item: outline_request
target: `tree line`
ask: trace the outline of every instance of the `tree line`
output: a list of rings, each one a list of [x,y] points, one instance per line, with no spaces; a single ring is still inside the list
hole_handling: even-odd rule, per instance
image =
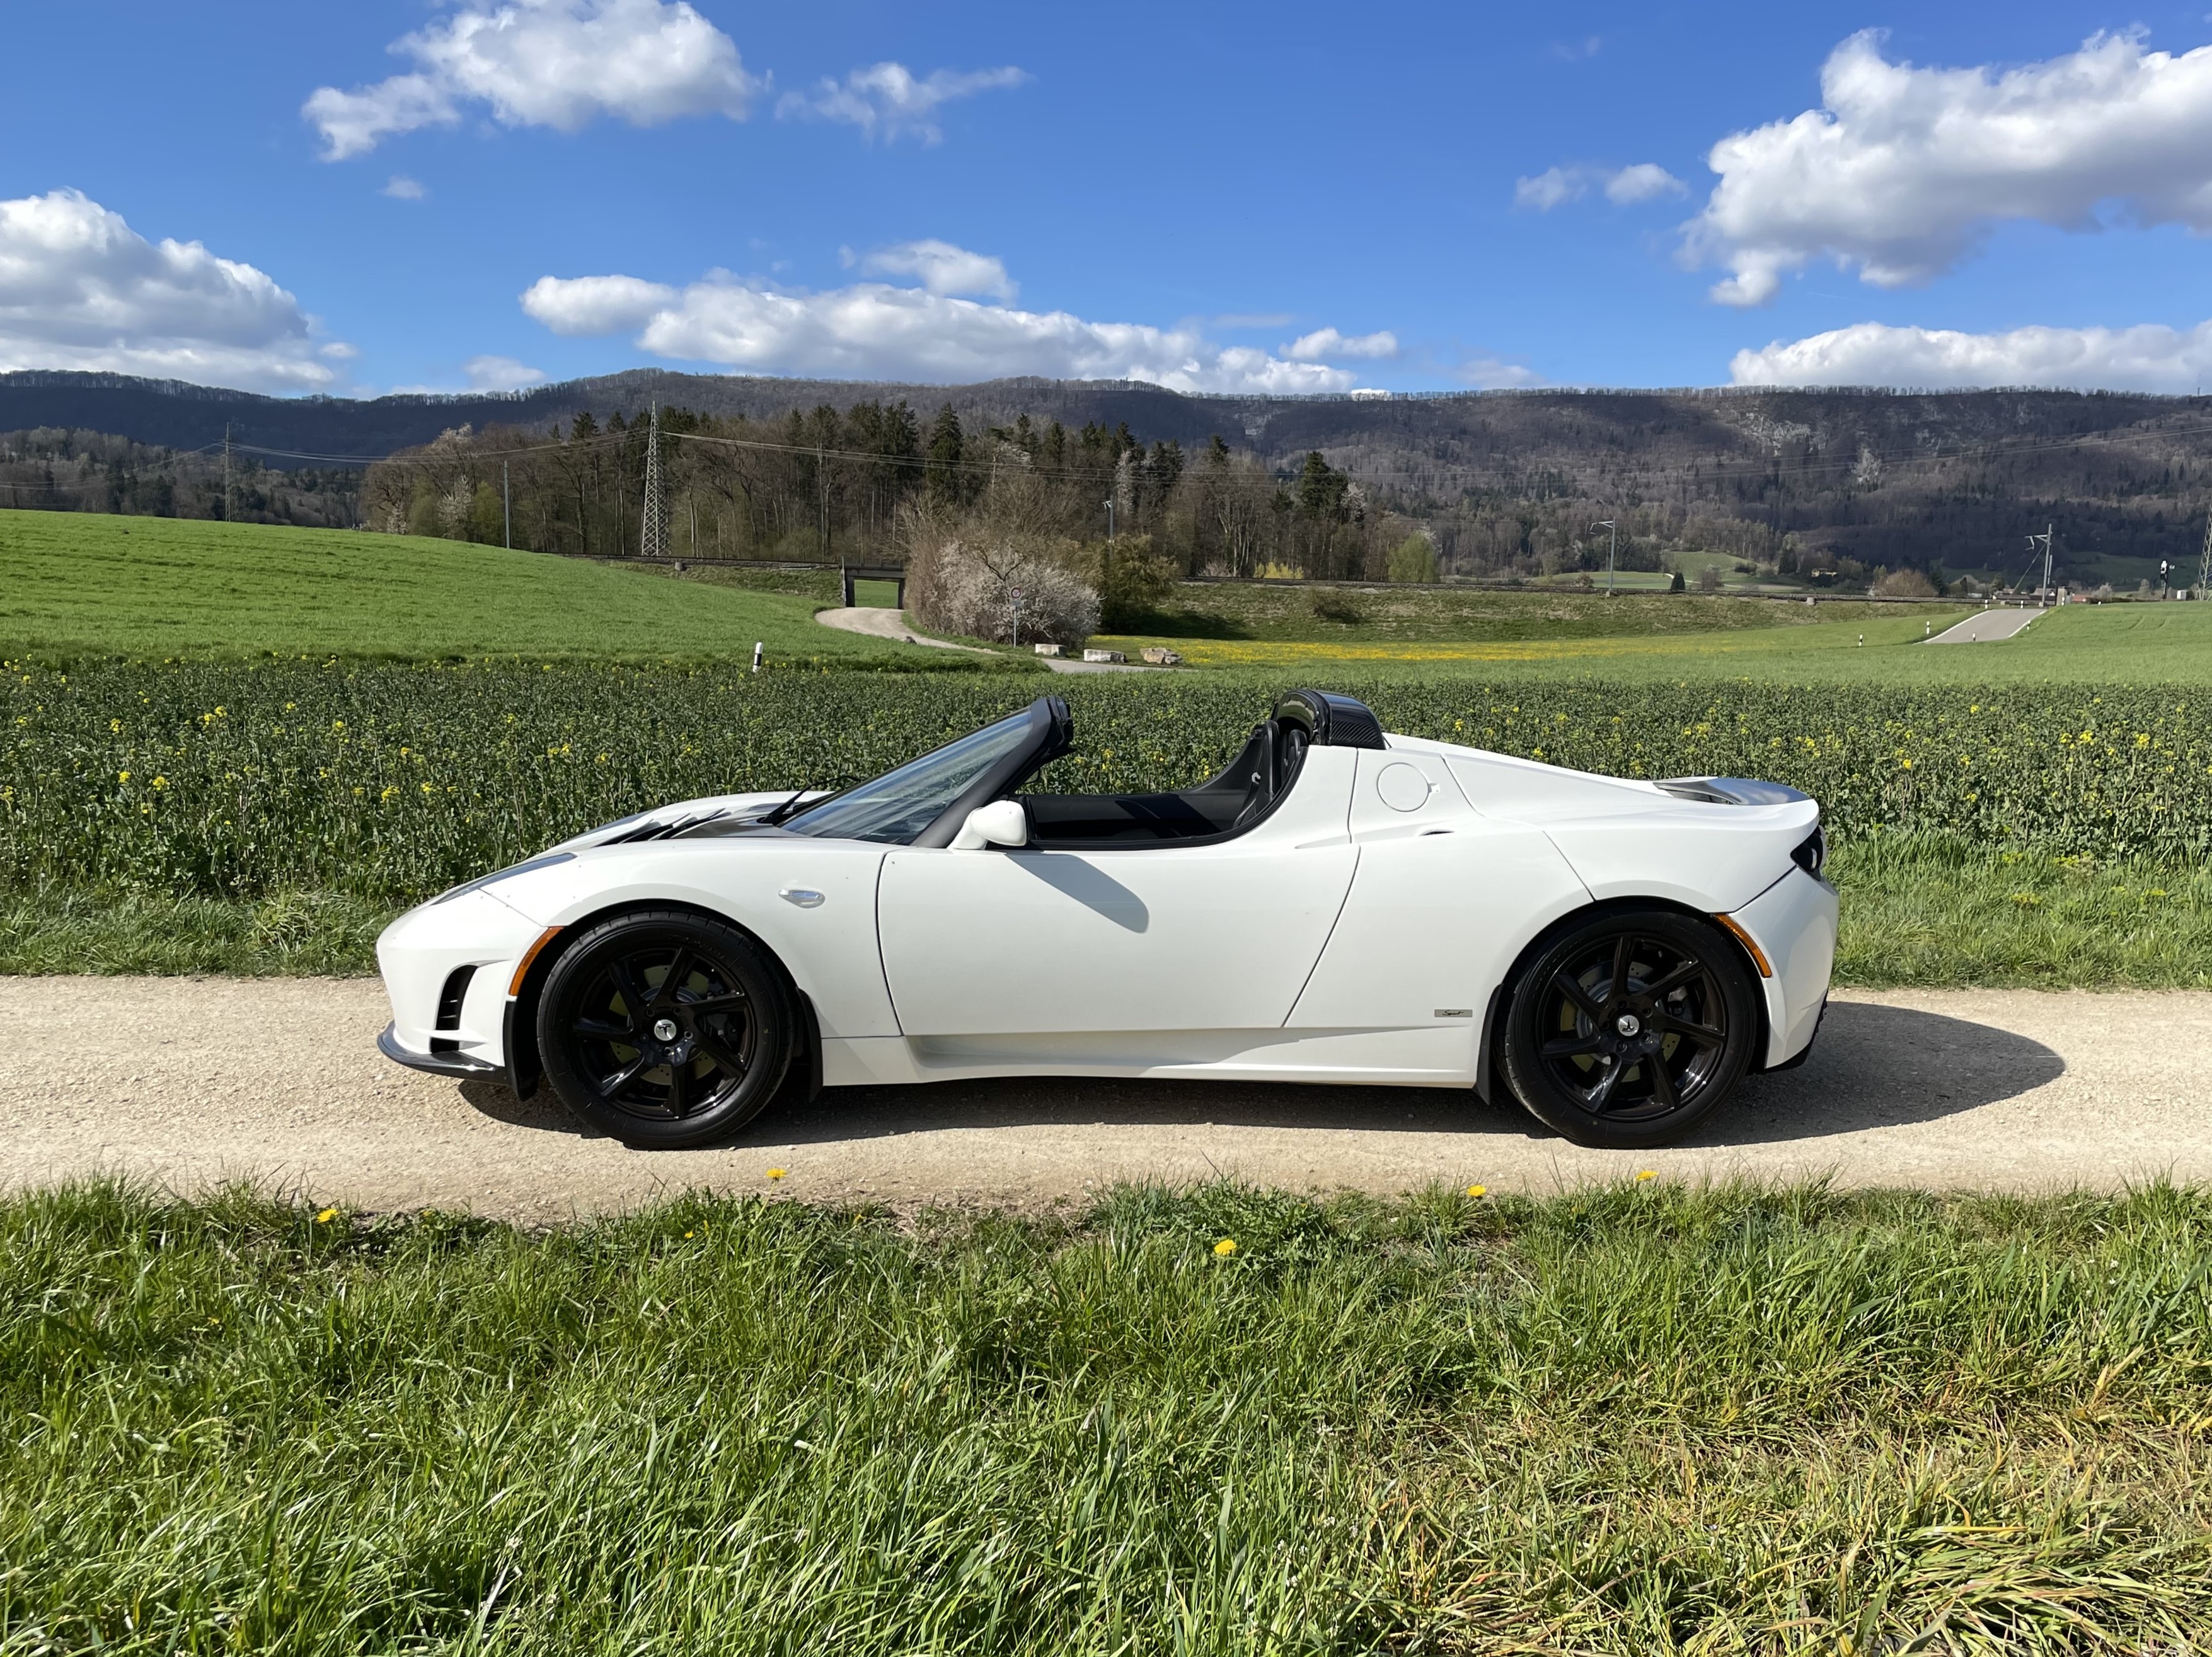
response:
[[[1376,508],[1358,482],[1313,450],[1295,472],[1273,472],[1217,436],[1194,455],[1172,440],[1145,442],[1124,423],[1069,426],[1030,417],[969,429],[949,402],[926,421],[906,402],[866,400],[765,422],[670,407],[659,413],[659,458],[667,533],[662,552],[673,558],[867,563],[902,561],[915,519],[997,511],[1016,496],[1024,531],[1082,542],[1137,534],[1178,572],[1385,579],[1392,553],[1419,532],[1409,519]],[[582,413],[549,430],[461,428],[369,468],[361,495],[366,527],[590,557],[641,557],[653,420]]]

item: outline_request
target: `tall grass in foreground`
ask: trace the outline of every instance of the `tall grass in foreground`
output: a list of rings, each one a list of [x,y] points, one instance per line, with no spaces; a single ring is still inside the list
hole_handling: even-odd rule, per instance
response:
[[[1079,1216],[894,1218],[784,1203],[681,1200],[635,1216],[538,1235],[438,1215],[365,1220],[234,1196],[189,1205],[95,1185],[0,1203],[0,1650],[765,1653],[2203,1651],[2212,1625],[2212,1193],[2156,1188],[2123,1198],[1977,1199],[1644,1186],[1528,1200],[1316,1201],[1232,1188],[1121,1191]]]

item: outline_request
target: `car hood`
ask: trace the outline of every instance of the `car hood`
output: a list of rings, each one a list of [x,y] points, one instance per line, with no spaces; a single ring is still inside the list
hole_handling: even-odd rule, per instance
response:
[[[757,818],[793,798],[793,790],[784,790],[709,796],[665,805],[606,823],[546,849],[548,855],[612,844],[640,843],[675,838],[712,823],[728,825]],[[801,790],[797,797],[804,801],[823,797],[826,790]]]

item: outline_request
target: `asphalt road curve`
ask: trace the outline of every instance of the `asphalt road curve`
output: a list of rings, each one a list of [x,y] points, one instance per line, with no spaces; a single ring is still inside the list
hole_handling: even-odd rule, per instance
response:
[[[2114,1187],[2160,1175],[2212,1180],[2212,1115],[2202,1108],[2201,1059],[2212,1050],[2212,994],[1940,991],[1840,994],[1808,1065],[1759,1079],[1686,1146],[1638,1154],[1583,1151],[1465,1092],[1221,1083],[1017,1081],[832,1091],[803,1109],[771,1111],[726,1146],[684,1153],[638,1153],[581,1130],[556,1102],[406,1072],[374,1050],[388,1011],[375,980],[0,978],[0,1187],[24,1188],[112,1171],[189,1191],[232,1179],[375,1210],[429,1205],[534,1221],[622,1208],[684,1188],[919,1204],[1042,1206],[1122,1180],[1189,1181],[1224,1174],[1279,1186],[1395,1192],[1437,1182],[1536,1192],[1650,1170],[1679,1179],[1831,1177],[1842,1185],[2016,1191]]]
[[[2002,641],[2022,632],[2042,612],[2034,608],[1991,608],[1976,613],[1924,643],[1952,644]]]

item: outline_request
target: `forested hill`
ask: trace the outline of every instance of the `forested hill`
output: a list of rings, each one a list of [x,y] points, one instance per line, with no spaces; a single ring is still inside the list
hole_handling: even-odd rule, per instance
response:
[[[1355,508],[1428,533],[1447,568],[1473,573],[1585,561],[1591,520],[1613,518],[1642,555],[1681,546],[1726,551],[1758,564],[1905,565],[1989,570],[2018,560],[2027,534],[2056,523],[2063,569],[2131,582],[2160,557],[2194,567],[2212,494],[2212,399],[2032,391],[1920,393],[1841,390],[1535,391],[1390,399],[1195,397],[1142,384],[1007,380],[959,387],[690,375],[643,369],[502,395],[343,399],[274,398],[118,376],[41,372],[0,375],[0,432],[75,429],[182,450],[222,442],[226,424],[239,443],[314,457],[373,457],[414,448],[459,427],[572,429],[578,414],[632,419],[654,402],[700,419],[767,428],[822,411],[907,403],[925,424],[948,402],[973,437],[1018,420],[1120,434],[1117,446],[1173,444],[1194,456],[1218,434],[1248,463],[1288,480],[1316,451],[1356,486]]]

